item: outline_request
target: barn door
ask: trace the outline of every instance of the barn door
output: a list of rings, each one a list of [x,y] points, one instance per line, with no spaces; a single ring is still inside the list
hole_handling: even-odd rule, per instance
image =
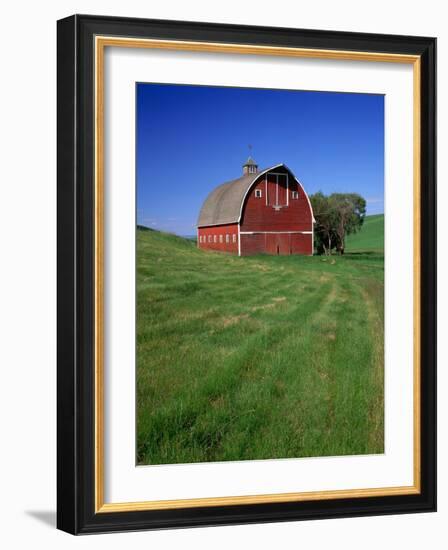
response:
[[[291,255],[291,238],[290,234],[284,233],[272,233],[265,235],[265,247],[266,253],[274,255]]]
[[[277,237],[278,246],[280,255],[290,255],[291,253],[290,236],[290,234],[284,233],[282,234],[278,234]]]

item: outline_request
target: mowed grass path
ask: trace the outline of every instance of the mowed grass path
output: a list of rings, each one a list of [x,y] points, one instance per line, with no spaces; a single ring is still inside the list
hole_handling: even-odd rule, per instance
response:
[[[242,258],[197,250],[195,242],[158,232],[138,230],[137,235],[137,459],[139,464],[157,464],[377,453],[383,453],[383,257],[380,253],[360,254],[327,260],[321,257],[259,257]]]

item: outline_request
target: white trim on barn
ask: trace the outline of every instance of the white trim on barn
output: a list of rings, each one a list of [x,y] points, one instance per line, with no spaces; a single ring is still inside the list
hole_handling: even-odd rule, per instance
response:
[[[261,177],[271,173],[275,175],[279,174],[283,175],[285,174],[272,172],[274,170],[283,167],[287,172],[287,207],[289,204],[289,175],[291,174],[295,180],[302,190],[305,196],[309,206],[312,217],[313,224],[315,221],[314,214],[310,200],[307,193],[304,188],[302,184],[294,174],[284,163],[280,163],[262,171],[256,174],[256,176],[252,182],[248,187],[243,197],[240,208],[240,212],[239,217],[236,223],[240,223],[242,218],[243,208],[248,194],[251,190],[255,182]],[[266,196],[266,205],[268,205],[267,178],[266,176],[265,180]],[[222,224],[215,224],[218,225],[224,225]]]
[[[314,256],[314,217],[313,215],[313,220],[311,223],[311,227],[312,231],[311,232],[313,236],[311,238],[311,252],[310,256]]]
[[[226,226],[235,225],[239,222],[234,221],[236,222],[217,223],[215,224],[211,224],[201,225],[197,227],[199,228],[205,228],[221,226]]]
[[[241,234],[313,234],[313,231],[241,231]]]
[[[275,204],[270,206],[273,206],[274,209],[279,209],[286,206],[287,208],[289,205],[289,174],[287,171],[286,174],[282,172],[275,172],[269,171],[266,175],[271,175],[276,176],[276,199]],[[282,205],[278,204],[278,194],[279,180],[279,176],[286,176],[286,204],[287,205],[283,204]],[[266,184],[266,189],[267,187],[267,177],[265,178]],[[266,205],[269,206],[268,202],[266,200]]]
[[[294,174],[294,178],[298,184],[302,189],[304,193],[306,198],[311,212],[312,217],[312,221],[314,224],[316,220],[315,219],[312,206],[308,195],[304,189],[303,185],[301,183],[295,175]],[[285,166],[285,168],[289,169]]]
[[[241,236],[240,225],[238,222],[238,256],[241,256]]]

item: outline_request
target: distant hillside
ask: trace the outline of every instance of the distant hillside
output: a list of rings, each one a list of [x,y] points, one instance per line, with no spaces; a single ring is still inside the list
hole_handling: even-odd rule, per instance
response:
[[[137,224],[137,230],[146,231],[153,231],[155,230],[146,226]]]
[[[384,250],[384,214],[375,215],[367,216],[361,229],[358,233],[348,236],[346,240],[346,252],[374,251],[379,252]]]

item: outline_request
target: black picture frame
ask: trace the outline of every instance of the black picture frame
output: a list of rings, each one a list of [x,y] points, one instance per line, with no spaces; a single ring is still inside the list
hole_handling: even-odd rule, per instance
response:
[[[78,15],[57,21],[57,81],[58,103],[57,111],[58,245],[58,285],[57,300],[58,330],[57,415],[58,419],[57,494],[57,527],[72,534],[297,520],[409,513],[436,511],[436,114],[436,38],[263,27]],[[95,450],[94,331],[95,219],[94,196],[95,133],[94,122],[94,39],[96,35],[255,45],[417,55],[421,61],[421,316],[420,320],[421,336],[421,490],[419,494],[271,503],[95,513]]]

